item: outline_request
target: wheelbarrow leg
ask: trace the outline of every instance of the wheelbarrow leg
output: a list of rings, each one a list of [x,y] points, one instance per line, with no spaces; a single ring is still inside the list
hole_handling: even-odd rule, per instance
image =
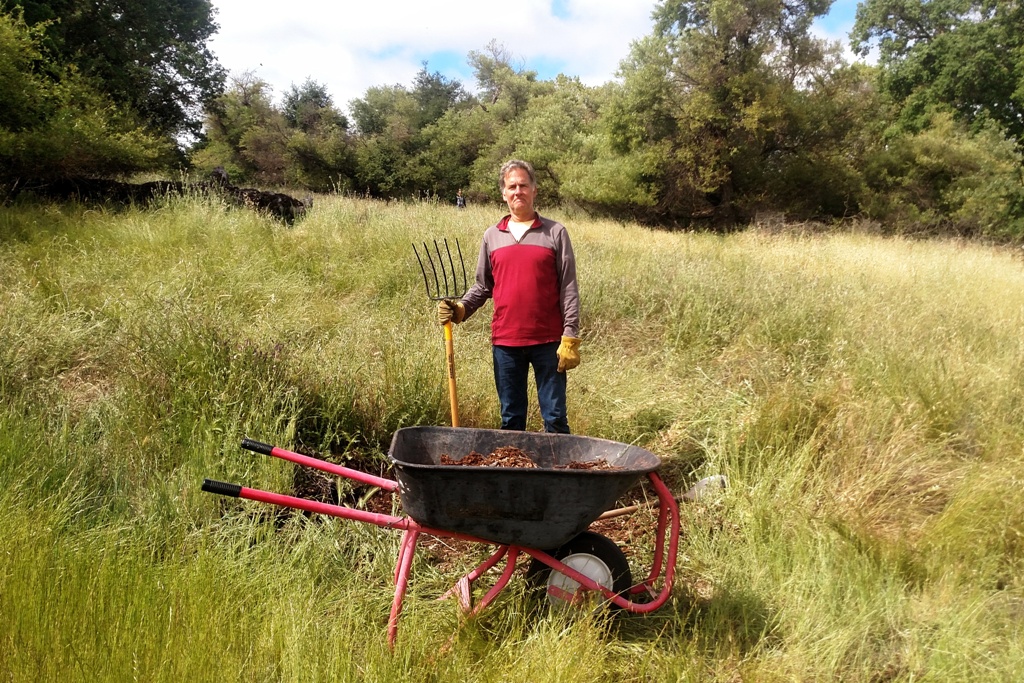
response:
[[[408,529],[403,533],[395,575],[396,589],[388,624],[388,633],[387,638],[389,647],[393,650],[396,639],[398,620],[407,586],[410,571],[418,538],[420,531]]]
[[[515,546],[511,546],[507,548],[506,565],[501,575],[495,584],[485,595],[471,612],[469,616],[475,616],[488,606],[507,585],[516,567],[516,562],[520,552],[520,548]]]
[[[459,590],[460,584],[465,585],[468,591],[469,583],[498,562],[502,556],[507,556],[506,565],[501,575],[495,584],[471,611],[464,606],[464,610],[469,618],[475,616],[485,609],[507,585],[516,568],[516,562],[521,550],[515,546],[501,546],[488,560],[471,573],[464,576],[454,588],[441,598],[442,599],[452,592]],[[441,649],[441,653],[447,653],[453,645],[459,633],[457,629]]]
[[[668,488],[657,474],[652,472],[648,476],[659,498],[660,506],[655,548],[652,569],[647,579],[637,587],[653,591],[653,585],[662,572],[663,562],[665,563],[665,583],[670,591],[673,582],[680,527],[678,504]],[[666,553],[665,542],[667,538],[669,546]]]
[[[471,586],[474,581],[498,563],[506,554],[509,548],[505,545],[501,545],[490,557],[476,568],[464,576],[448,591],[437,599],[443,600],[455,594],[463,611],[469,613],[472,608]]]

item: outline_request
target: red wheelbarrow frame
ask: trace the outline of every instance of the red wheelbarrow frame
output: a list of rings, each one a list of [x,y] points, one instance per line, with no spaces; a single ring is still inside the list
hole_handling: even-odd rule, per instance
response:
[[[579,583],[581,588],[568,598],[570,602],[581,601],[587,591],[597,591],[614,604],[632,613],[646,613],[656,610],[668,600],[672,589],[680,529],[678,503],[657,473],[651,472],[647,475],[658,497],[659,509],[657,536],[652,568],[646,580],[631,587],[625,594],[632,596],[643,594],[654,597],[651,601],[637,602],[613,592],[543,551],[514,545],[504,545],[464,534],[423,526],[408,516],[398,517],[305,499],[208,479],[202,485],[203,491],[363,522],[386,528],[401,529],[403,533],[394,574],[395,592],[388,623],[387,643],[393,648],[397,635],[397,628],[416,547],[421,534],[498,546],[491,556],[456,582],[441,598],[456,596],[463,611],[471,617],[486,608],[508,584],[520,554],[525,554]],[[241,446],[248,450],[288,461],[393,492],[399,490],[398,482],[245,438]],[[471,597],[473,582],[499,563],[504,558],[505,566],[496,582],[474,607]],[[655,596],[655,585],[663,571],[664,577],[660,591]]]

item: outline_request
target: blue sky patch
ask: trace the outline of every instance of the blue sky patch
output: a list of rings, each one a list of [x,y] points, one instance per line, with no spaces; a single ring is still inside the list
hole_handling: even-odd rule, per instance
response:
[[[568,0],[552,0],[552,13],[556,18],[563,19],[568,19],[572,16],[569,10],[569,4]]]

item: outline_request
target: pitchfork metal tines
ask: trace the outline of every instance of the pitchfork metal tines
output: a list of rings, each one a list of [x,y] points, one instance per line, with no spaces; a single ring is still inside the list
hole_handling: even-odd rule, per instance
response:
[[[422,273],[428,297],[433,301],[450,298],[461,298],[468,289],[468,281],[460,244],[456,238],[455,242],[461,273],[461,286],[459,279],[459,274],[447,239],[443,238],[443,252],[437,240],[433,240],[433,252],[427,243],[423,242],[424,257],[427,261],[430,271],[429,275],[415,244],[412,245]]]
[[[464,262],[458,240],[455,241],[462,276],[461,287],[458,278],[458,274],[448,241],[445,237],[443,254],[437,239],[433,240],[433,253],[425,241],[423,245],[424,256],[430,267],[433,283],[431,288],[431,279],[415,244],[413,244],[414,253],[420,266],[429,299],[435,301],[445,299],[459,299],[467,292],[468,284]],[[449,385],[452,427],[458,427],[459,423],[452,326],[450,320],[443,325]]]

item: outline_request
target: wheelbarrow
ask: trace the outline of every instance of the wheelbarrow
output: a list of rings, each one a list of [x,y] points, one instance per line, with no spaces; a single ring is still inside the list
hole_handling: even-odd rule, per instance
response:
[[[602,439],[572,435],[452,427],[422,426],[401,428],[394,434],[388,454],[398,481],[383,478],[248,439],[242,441],[243,448],[398,493],[406,517],[382,514],[206,479],[201,487],[204,491],[349,519],[403,531],[394,574],[395,592],[388,623],[387,640],[393,648],[416,546],[422,534],[498,546],[485,561],[460,578],[442,598],[456,596],[463,611],[472,616],[486,608],[508,584],[521,554],[533,558],[528,573],[544,587],[548,600],[555,606],[577,605],[595,596],[620,609],[635,613],[652,612],[668,601],[673,582],[680,528],[678,503],[656,472],[661,459],[642,448]],[[591,523],[609,514],[616,501],[646,474],[658,498],[659,514],[653,562],[648,578],[634,585],[625,555],[611,539],[587,530]],[[487,453],[509,445],[530,454],[536,468],[485,467],[441,464],[443,454],[456,461],[472,452]],[[504,568],[494,584],[474,606],[471,585],[504,559]],[[565,468],[572,462],[586,463],[603,459],[612,467],[599,469]]]

